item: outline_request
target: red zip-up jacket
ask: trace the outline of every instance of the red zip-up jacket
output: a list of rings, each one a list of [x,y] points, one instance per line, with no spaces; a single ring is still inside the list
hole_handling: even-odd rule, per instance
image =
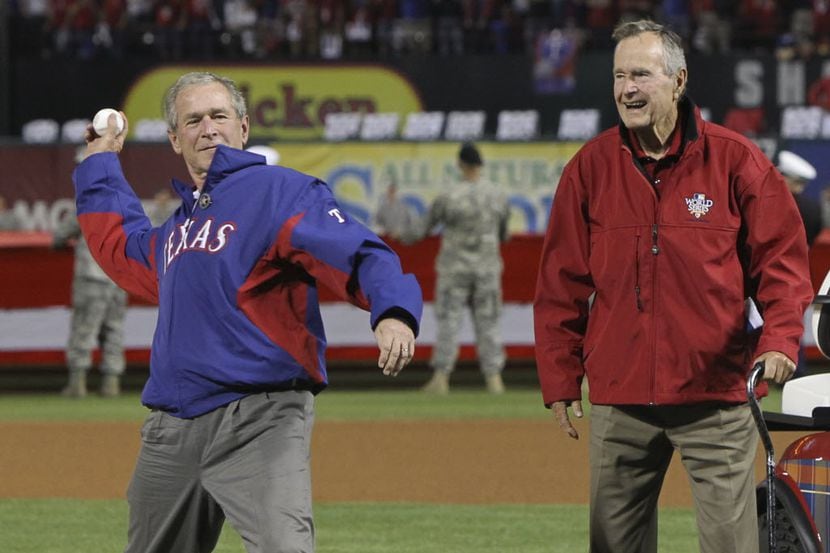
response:
[[[793,197],[779,173],[756,145],[746,138],[723,127],[704,121],[690,100],[684,98],[680,113],[689,113],[677,161],[657,173],[655,185],[632,152],[626,127],[609,129],[585,144],[564,169],[555,195],[541,259],[534,308],[537,367],[545,404],[580,399],[582,379],[587,374],[590,401],[595,404],[685,404],[711,401],[737,403],[746,401],[746,377],[756,354],[774,350],[796,359],[805,309],[812,299],[805,235]],[[749,331],[745,311],[746,297],[754,297],[766,322],[760,331]]]

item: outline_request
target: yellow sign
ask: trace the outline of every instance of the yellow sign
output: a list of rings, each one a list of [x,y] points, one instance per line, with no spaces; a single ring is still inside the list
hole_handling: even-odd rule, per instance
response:
[[[423,215],[435,197],[459,180],[457,164],[458,144],[441,142],[417,143],[363,143],[359,142],[319,143],[311,144],[271,143],[280,152],[280,164],[320,178],[328,183],[344,210],[371,227],[379,200],[391,182],[397,185],[399,195],[415,214]],[[478,143],[484,162],[482,178],[499,186],[508,194],[511,207],[510,231],[516,233],[542,233],[546,226],[552,199],[564,166],[582,144],[557,142],[545,143],[488,143]]]
[[[423,111],[422,103],[415,87],[399,72],[377,65],[319,66],[290,65],[229,66],[165,66],[146,73],[135,81],[128,92],[123,108],[133,127],[139,119],[162,119],[162,103],[165,92],[182,74],[192,71],[210,71],[233,79],[246,98],[251,124],[250,139],[286,140],[322,138],[325,118],[329,113],[346,112],[358,112],[371,113],[396,112],[403,115],[412,111]]]

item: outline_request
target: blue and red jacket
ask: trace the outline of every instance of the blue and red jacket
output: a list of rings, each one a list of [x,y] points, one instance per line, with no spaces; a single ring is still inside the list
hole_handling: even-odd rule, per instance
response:
[[[123,173],[116,153],[90,155],[74,172],[78,218],[93,256],[114,281],[130,293],[160,305],[152,347],[149,378],[142,395],[142,404],[185,418],[198,416],[255,392],[279,389],[295,379],[320,392],[327,384],[325,361],[326,340],[318,302],[318,282],[328,287],[342,299],[369,311],[372,329],[385,316],[394,315],[407,321],[417,333],[422,310],[422,294],[414,275],[402,273],[398,257],[381,239],[341,210],[327,185],[318,179],[284,167],[266,166],[261,156],[227,147],[218,146],[199,200],[190,185],[174,180],[172,184],[184,201],[181,207],[161,227],[153,228]]]

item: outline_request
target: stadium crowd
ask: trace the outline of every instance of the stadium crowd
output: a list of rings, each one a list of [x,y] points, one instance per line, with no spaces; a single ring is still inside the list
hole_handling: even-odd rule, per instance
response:
[[[13,55],[85,59],[143,56],[164,60],[199,59],[367,59],[416,54],[440,55],[534,53],[538,37],[556,29],[564,31],[584,48],[610,48],[609,33],[618,21],[645,17],[664,22],[678,32],[689,49],[709,53],[777,49],[785,56],[807,57],[830,54],[830,0],[599,0],[8,0]]]

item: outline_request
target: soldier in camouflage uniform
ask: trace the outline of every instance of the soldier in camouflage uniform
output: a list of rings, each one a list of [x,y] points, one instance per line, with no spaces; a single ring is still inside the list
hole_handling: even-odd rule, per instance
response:
[[[380,234],[399,239],[406,234],[412,225],[412,214],[410,210],[397,194],[397,185],[393,182],[388,185],[387,189],[380,198],[378,204],[375,214],[375,225],[377,230]]]
[[[466,143],[459,150],[459,164],[462,180],[451,189],[436,198],[420,228],[412,232],[408,241],[426,236],[437,227],[441,227],[441,247],[436,262],[437,281],[434,305],[438,328],[431,364],[435,373],[422,390],[429,393],[446,394],[449,390],[449,377],[455,366],[458,354],[458,334],[465,308],[470,308],[476,337],[478,358],[488,389],[492,393],[503,393],[504,387],[501,375],[505,362],[505,355],[499,328],[499,320],[502,302],[501,285],[502,262],[499,245],[507,239],[507,227],[509,208],[506,196],[492,184],[479,180],[483,161],[474,144]]]
[[[7,200],[4,196],[0,195],[0,231],[15,231],[22,230],[23,225],[15,212],[8,208]]]
[[[101,354],[100,370],[102,374],[100,392],[102,396],[113,397],[120,394],[120,378],[125,368],[123,341],[123,327],[127,298],[127,294],[111,281],[93,259],[83,237],[76,217],[69,215],[54,233],[53,245],[57,248],[66,246],[70,239],[75,239],[75,256],[72,289],[72,312],[70,334],[66,354],[69,376],[68,383],[61,393],[67,397],[83,397],[87,395],[86,375],[92,365],[92,351],[100,344]]]

